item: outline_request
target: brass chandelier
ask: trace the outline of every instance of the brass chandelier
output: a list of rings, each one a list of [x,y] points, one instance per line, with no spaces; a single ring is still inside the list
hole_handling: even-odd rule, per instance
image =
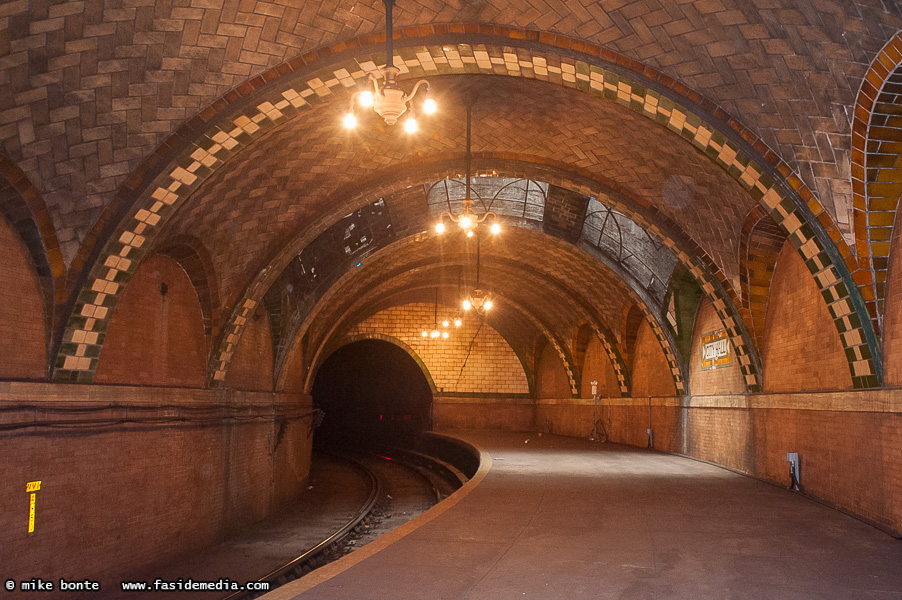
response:
[[[464,209],[462,213],[456,215],[448,211],[442,211],[435,229],[439,235],[447,231],[444,222],[446,218],[460,227],[465,233],[467,237],[473,237],[476,227],[491,217],[490,230],[492,234],[500,233],[501,227],[497,220],[497,213],[488,210],[481,214],[475,213],[472,209],[475,203],[471,196],[471,115],[472,101],[468,101],[467,105],[466,136],[466,152],[465,156],[466,174],[466,191],[465,198],[460,201]]]
[[[350,107],[343,120],[344,126],[349,129],[355,128],[358,122],[354,109],[355,102],[363,108],[372,108],[389,125],[394,125],[403,114],[410,114],[404,123],[404,128],[407,133],[414,133],[419,129],[412,103],[421,87],[425,86],[425,92],[429,93],[429,81],[422,79],[416,83],[409,95],[396,82],[401,70],[393,64],[393,42],[392,9],[395,0],[383,0],[386,11],[386,65],[379,68],[379,76],[369,72],[368,79],[373,87],[372,91],[360,91],[353,94],[350,103]],[[430,115],[437,111],[437,105],[434,99],[426,98],[422,106],[423,113]],[[381,86],[379,80],[381,76],[382,82]]]
[[[435,289],[434,314],[434,319],[431,327],[425,327],[421,332],[421,337],[425,339],[449,339],[449,332],[448,330],[452,323],[452,321],[446,318],[442,320],[440,330],[437,316],[438,298],[438,288]],[[458,317],[453,319],[453,327],[461,327],[463,321]]]
[[[477,235],[476,270],[476,277],[475,288],[467,294],[466,298],[462,301],[462,307],[464,311],[474,310],[480,314],[484,314],[493,307],[493,302],[487,292],[480,288],[480,240]]]

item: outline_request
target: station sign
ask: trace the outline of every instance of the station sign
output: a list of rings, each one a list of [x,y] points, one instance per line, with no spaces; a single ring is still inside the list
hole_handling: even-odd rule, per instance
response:
[[[729,366],[732,362],[732,349],[730,341],[725,330],[722,329],[705,334],[701,338],[701,350],[702,352],[701,365],[702,370],[710,370]]]

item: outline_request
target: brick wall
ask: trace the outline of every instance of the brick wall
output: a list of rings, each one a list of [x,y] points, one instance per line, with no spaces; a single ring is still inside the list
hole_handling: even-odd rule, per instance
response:
[[[526,375],[518,358],[505,340],[487,323],[480,324],[479,316],[466,315],[460,328],[451,327],[448,340],[434,340],[422,337],[421,332],[433,323],[434,305],[430,303],[411,303],[385,310],[369,317],[349,331],[347,335],[388,335],[407,344],[422,361],[432,378],[438,392],[447,394],[476,393],[505,395],[530,393]],[[439,306],[439,320],[452,314],[451,308]]]
[[[540,350],[536,364],[536,398],[565,398],[571,395],[568,376],[560,356],[552,345],[546,342]]]
[[[3,258],[0,262],[0,280],[6,283],[0,287],[0,356],[0,378],[42,379],[47,377],[44,319],[42,311],[43,300],[38,281],[25,246],[4,219],[0,217],[0,254]],[[8,284],[15,281],[15,285]]]
[[[610,359],[598,339],[593,335],[587,347],[582,370],[580,397],[585,398],[591,398],[591,381],[596,380],[598,384],[597,390],[599,395],[613,397],[619,396],[620,392],[619,385]]]
[[[732,361],[730,365],[707,370],[702,370],[702,336],[725,328],[716,313],[709,299],[705,298],[700,304],[696,319],[692,341],[689,365],[689,388],[694,395],[745,393],[745,386],[738,358],[731,349]]]
[[[205,386],[205,373],[208,342],[204,334],[201,307],[193,286],[184,270],[171,258],[158,255],[147,259],[138,269],[115,309],[107,333],[103,351],[99,359],[95,382],[100,383],[201,387]],[[161,293],[161,284],[167,285],[166,294]]]
[[[898,416],[902,411],[902,391],[892,390],[742,395],[641,398],[603,398],[599,400],[598,418],[610,441],[643,447],[647,445],[646,427],[653,430],[655,449],[679,453],[720,464],[784,486],[790,482],[786,452],[798,452],[801,460],[801,480],[806,493],[847,509],[897,531],[902,531],[902,421]],[[536,422],[524,431],[545,431],[586,438],[592,428],[592,405],[588,399],[539,400],[535,409]]]
[[[647,322],[643,321],[637,334],[631,379],[632,385],[631,392],[633,397],[664,396],[671,396],[675,394],[672,374],[661,346]]]
[[[281,387],[278,391],[293,393],[302,393],[304,389],[307,372],[305,368],[303,353],[300,347],[300,340],[296,340],[295,346],[289,352],[281,377]]]
[[[768,306],[764,341],[761,353],[763,366],[764,388],[765,392],[789,392],[803,390],[839,390],[852,388],[852,380],[844,350],[835,326],[815,283],[795,248],[788,241],[780,253],[774,275]]]
[[[273,390],[273,346],[268,313],[261,307],[248,321],[231,362],[226,377],[226,384],[229,388],[245,390],[268,391]]]
[[[902,227],[896,227],[894,233],[894,239],[890,250],[883,329],[884,381],[886,385],[902,385],[902,242],[901,238]]]
[[[433,430],[484,430],[507,431],[535,431],[536,407],[533,398],[506,398],[500,397],[490,398],[458,397],[451,396],[435,396],[433,404]]]
[[[117,588],[119,579],[197,550],[288,505],[304,492],[309,472],[310,448],[308,421],[296,418],[310,409],[310,398],[302,395],[138,387],[0,383],[0,401],[6,410],[0,419],[4,423],[35,419],[32,404],[44,408],[38,419],[94,419],[121,416],[187,418],[192,421],[92,428],[35,428],[23,436],[4,432],[0,469],[4,474],[4,485],[0,487],[0,533],[4,578],[25,579],[37,576],[100,580],[108,593]],[[27,537],[28,497],[25,483],[38,479],[43,483],[36,497],[36,535]],[[53,407],[105,407],[118,406],[81,415],[53,412]],[[221,418],[228,412],[223,406],[233,406],[235,416],[252,414],[260,418],[244,421]]]

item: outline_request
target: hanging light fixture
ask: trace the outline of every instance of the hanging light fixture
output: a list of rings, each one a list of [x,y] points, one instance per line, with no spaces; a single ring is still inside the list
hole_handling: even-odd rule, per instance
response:
[[[446,218],[455,223],[464,231],[467,237],[473,237],[475,228],[491,216],[492,222],[490,228],[491,234],[498,234],[502,230],[497,220],[497,214],[492,211],[487,211],[481,214],[474,213],[472,209],[475,203],[471,196],[471,114],[472,100],[467,103],[466,152],[465,156],[466,174],[466,192],[465,197],[461,202],[465,211],[456,216],[449,211],[443,211],[435,227],[436,233],[441,234],[447,231],[443,220]]]
[[[346,128],[353,129],[358,124],[354,108],[356,102],[361,108],[372,108],[389,125],[395,125],[402,115],[408,112],[408,117],[404,122],[404,128],[407,133],[415,133],[419,126],[415,116],[412,103],[420,88],[425,86],[425,93],[429,92],[429,82],[424,79],[417,82],[409,95],[396,82],[401,70],[393,64],[393,42],[392,9],[395,0],[383,0],[386,11],[386,65],[379,68],[379,76],[369,72],[368,79],[373,87],[372,91],[361,91],[352,95],[349,112],[344,116],[343,123]],[[422,104],[422,112],[428,115],[437,113],[437,105],[434,99],[427,97]]]
[[[435,289],[434,314],[434,319],[431,328],[427,327],[421,331],[421,337],[425,339],[449,339],[449,334],[448,329],[452,323],[448,319],[444,319],[441,324],[442,330],[439,329],[439,324],[437,316],[438,294],[438,288]],[[459,319],[454,321],[455,326],[461,326],[458,324]]]
[[[480,243],[478,235],[477,237],[476,274],[476,279],[475,288],[470,292],[462,302],[462,307],[464,311],[475,310],[478,314],[483,314],[493,308],[493,302],[487,293],[480,288]]]

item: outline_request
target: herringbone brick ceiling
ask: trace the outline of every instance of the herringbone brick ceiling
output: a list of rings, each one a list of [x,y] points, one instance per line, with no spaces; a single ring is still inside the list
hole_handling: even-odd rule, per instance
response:
[[[0,148],[29,174],[47,197],[69,259],[105,204],[137,164],[182,123],[230,89],[289,58],[331,43],[385,28],[381,1],[356,2],[197,0],[181,2],[156,2],[12,0],[0,6]],[[556,32],[602,45],[660,70],[709,97],[740,118],[799,171],[841,223],[847,222],[848,115],[869,60],[902,25],[898,3],[861,0],[802,2],[795,0],[655,0],[584,3],[576,1],[437,2],[400,0],[395,6],[395,26],[456,22],[481,22]]]
[[[626,285],[598,262],[586,259],[585,255],[563,242],[524,228],[511,228],[481,246],[480,287],[493,293],[501,306],[508,300],[535,317],[553,332],[564,334],[591,319],[618,332],[624,314],[631,301]],[[363,261],[362,269],[354,269],[334,286],[328,300],[310,328],[309,339],[315,344],[358,303],[366,313],[373,311],[373,303],[367,302],[365,307],[358,301],[362,298],[379,298],[395,294],[405,289],[440,286],[444,296],[455,300],[459,283],[467,290],[475,286],[475,243],[457,235],[409,237]]]
[[[0,5],[0,152],[24,171],[46,202],[66,263],[70,265],[97,220],[127,179],[170,135],[228,91],[290,58],[385,28],[382,1],[142,0],[8,0]],[[851,240],[850,119],[860,81],[873,58],[902,25],[900,4],[870,0],[625,0],[589,2],[397,0],[395,27],[444,23],[483,23],[557,33],[603,46],[664,73],[724,108],[777,152],[816,194],[847,238]],[[342,193],[380,174],[413,163],[451,161],[447,171],[460,170],[464,139],[463,110],[448,108],[462,80],[478,76],[435,76],[434,87],[446,109],[411,140],[397,130],[381,131],[371,119],[353,136],[336,128],[347,97],[342,94],[252,142],[189,198],[160,239],[187,233],[202,238],[214,260],[222,299],[233,299],[285,244],[326,214],[354,208]],[[737,241],[743,220],[754,203],[733,180],[673,134],[615,104],[544,82],[485,77],[483,101],[474,110],[474,151],[562,164],[596,179],[610,182],[674,220],[712,259],[734,287],[738,281]],[[617,306],[597,307],[615,323]],[[550,251],[540,239],[538,253]]]
[[[396,128],[380,127],[374,115],[351,134],[341,128],[341,116],[347,105],[341,102],[306,113],[234,158],[230,167],[219,171],[188,200],[171,229],[173,235],[189,232],[202,238],[214,257],[224,296],[232,295],[260,266],[260,262],[335,203],[346,200],[339,192],[382,171],[410,162],[457,158],[457,172],[462,172],[465,146],[465,109],[455,104],[455,90],[463,83],[460,77],[436,77],[432,83],[446,111],[423,121],[423,132],[413,137]],[[473,153],[503,153],[560,162],[604,180],[610,180],[655,205],[682,225],[731,277],[738,275],[737,241],[744,218],[755,202],[733,179],[699,153],[689,150],[678,136],[612,102],[575,97],[574,93],[548,83],[486,78],[480,84],[481,97],[473,107],[472,144]],[[690,189],[681,203],[666,202],[661,190],[675,182]]]

